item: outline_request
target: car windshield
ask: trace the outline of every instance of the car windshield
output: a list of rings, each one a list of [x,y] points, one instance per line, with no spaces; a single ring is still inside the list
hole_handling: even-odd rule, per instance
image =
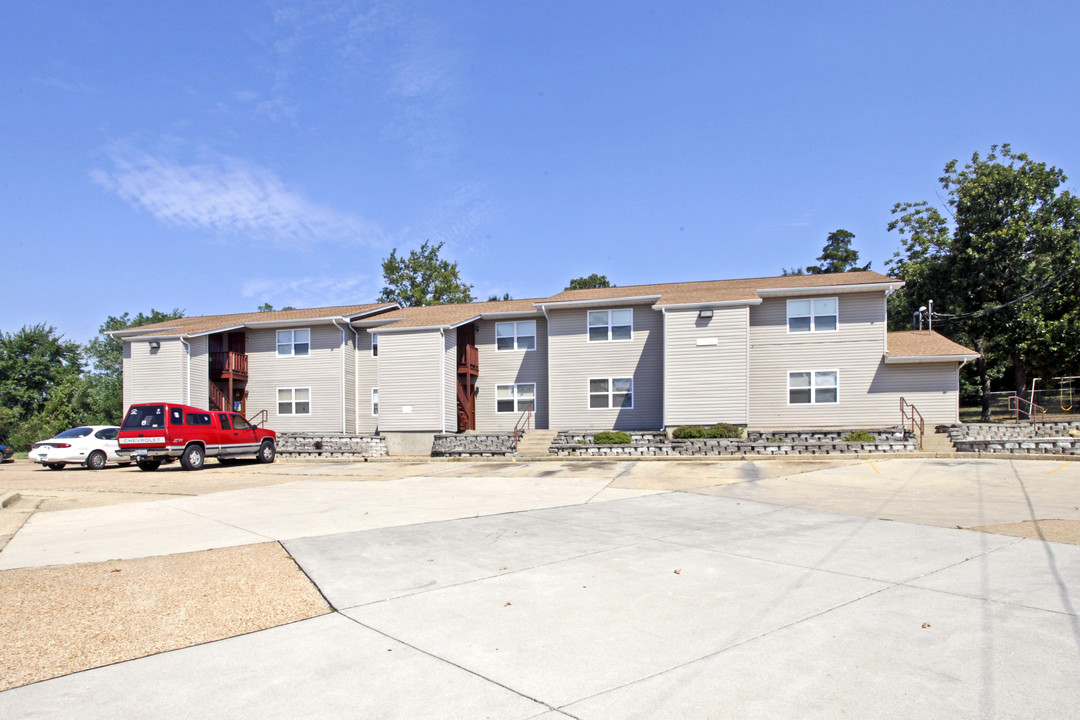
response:
[[[69,439],[85,437],[89,435],[94,431],[89,427],[77,427],[65,431],[56,435],[55,438]]]
[[[135,406],[131,407],[123,422],[122,429],[127,430],[135,430],[147,428],[164,428],[164,406],[160,405],[146,405],[144,406]]]

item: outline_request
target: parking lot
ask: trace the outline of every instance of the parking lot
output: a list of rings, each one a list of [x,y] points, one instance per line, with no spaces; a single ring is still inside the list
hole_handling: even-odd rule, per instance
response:
[[[514,463],[296,462],[145,473],[131,469],[45,471],[22,465],[0,467],[0,496],[17,490],[22,499],[0,512],[9,540],[0,555],[5,650],[0,660],[10,689],[0,694],[4,716],[85,716],[89,702],[99,717],[171,716],[181,704],[188,716],[583,717],[838,717],[989,717],[1071,712],[1078,698],[1080,549],[1072,545],[1080,518],[1080,463],[958,459]]]

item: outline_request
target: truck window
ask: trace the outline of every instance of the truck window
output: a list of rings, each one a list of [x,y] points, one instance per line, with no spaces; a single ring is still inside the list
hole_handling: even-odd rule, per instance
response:
[[[225,430],[229,430],[230,428],[229,420],[227,415],[223,413],[219,413],[218,417],[221,428]]]
[[[188,413],[186,424],[190,426],[210,426],[212,423],[210,413]]]
[[[231,414],[233,428],[237,430],[242,430],[251,429],[252,427],[243,417],[237,414]]]
[[[170,408],[170,425],[183,425],[184,421],[184,413],[182,409],[173,407],[175,408]]]
[[[127,430],[136,430],[150,428],[164,428],[164,405],[145,405],[143,406],[132,406],[124,420],[122,425],[122,429]]]

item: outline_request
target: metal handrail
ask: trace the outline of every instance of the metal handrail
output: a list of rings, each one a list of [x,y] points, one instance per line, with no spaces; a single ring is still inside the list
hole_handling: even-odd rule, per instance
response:
[[[1020,423],[1020,414],[1022,411],[1026,413],[1029,419],[1033,418],[1036,413],[1045,416],[1047,409],[1036,404],[1032,401],[1015,394],[1008,398],[1008,411],[1016,413],[1016,421]],[[1027,409],[1023,410],[1021,405],[1026,405]]]
[[[513,434],[513,451],[516,452],[520,438],[525,432],[531,423],[532,409],[528,408],[520,417],[514,427]]]
[[[909,402],[903,397],[900,398],[901,423],[901,427],[907,428],[905,424],[910,420],[911,432],[914,434],[916,426],[918,427],[919,447],[920,452],[923,448],[923,439],[925,427],[924,419],[921,414],[913,404]]]
[[[263,409],[247,420],[255,427],[260,427],[268,421],[268,412],[266,409]]]

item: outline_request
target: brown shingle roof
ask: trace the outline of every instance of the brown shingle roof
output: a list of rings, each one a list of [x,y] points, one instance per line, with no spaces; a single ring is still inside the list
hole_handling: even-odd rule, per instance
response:
[[[812,275],[776,276],[759,278],[673,283],[578,290],[566,290],[543,301],[552,303],[654,296],[659,296],[658,305],[670,305],[759,299],[758,289],[800,288],[887,283],[899,283],[894,279],[869,270],[856,272]]]
[[[899,331],[888,333],[888,351],[886,356],[890,358],[961,356],[978,356],[977,352],[952,341],[935,332],[921,331]]]
[[[188,317],[132,328],[139,331],[123,337],[142,337],[184,335],[197,335],[258,322],[284,322],[331,317],[355,317],[385,307],[394,307],[393,303],[377,303],[373,304],[353,305],[303,309]]]
[[[447,326],[453,326],[483,314],[504,313],[540,313],[535,304],[541,299],[525,299],[521,300],[481,302],[458,304],[408,307],[378,315],[378,321],[394,321],[385,327],[390,329]]]

